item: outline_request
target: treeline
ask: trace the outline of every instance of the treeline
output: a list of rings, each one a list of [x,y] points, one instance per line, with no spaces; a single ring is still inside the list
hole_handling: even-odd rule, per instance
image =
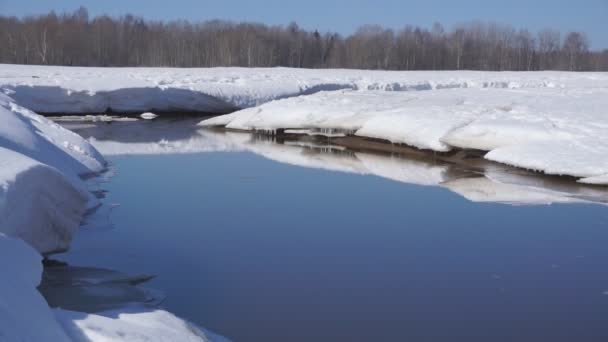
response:
[[[346,68],[400,70],[569,70],[573,71],[608,70],[608,51],[590,51],[588,37],[582,32],[569,32],[563,36],[559,31],[548,29],[536,33],[499,24],[476,22],[458,26],[448,30],[436,23],[431,29],[409,26],[397,31],[375,26],[365,26],[346,37],[337,34],[303,30],[294,23],[287,26],[269,26],[260,24],[213,21],[194,23],[180,20],[168,22],[152,21],[130,15],[120,17],[98,16],[91,19],[85,7],[74,12],[59,15],[55,13],[21,18],[0,16],[0,63],[84,66],[153,66],[186,67],[240,66],[251,67]]]

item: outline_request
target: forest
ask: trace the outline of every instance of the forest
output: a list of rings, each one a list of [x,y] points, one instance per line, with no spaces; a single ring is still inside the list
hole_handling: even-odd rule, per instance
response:
[[[272,26],[256,23],[239,23],[217,20],[201,22],[177,21],[156,21],[130,15],[115,17],[105,15],[90,17],[86,8],[82,7],[72,13],[54,13],[20,18],[0,15],[0,63],[77,66],[211,67],[226,66],[258,67],[341,68],[396,70],[503,70],[526,71],[539,70],[608,71],[608,50],[594,51],[590,49],[590,41],[584,32],[562,32],[549,28],[534,32],[502,24],[483,22],[470,22],[447,29],[440,23],[424,28],[407,25],[397,31],[376,25],[364,25],[349,35],[301,29],[295,22],[284,26]]]

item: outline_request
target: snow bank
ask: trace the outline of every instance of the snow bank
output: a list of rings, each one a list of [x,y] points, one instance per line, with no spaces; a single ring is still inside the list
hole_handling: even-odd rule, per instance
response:
[[[102,312],[94,315],[62,310],[56,310],[55,315],[74,342],[107,341],[150,342],[156,341],[161,342],[167,341],[202,342],[210,341],[219,342],[228,342],[225,338],[211,333],[181,319],[166,311],[133,306],[124,309]]]
[[[488,150],[487,159],[523,168],[542,171],[548,174],[565,175],[587,178],[589,183],[601,184],[606,179],[597,177],[608,173],[608,88],[585,88],[581,86],[573,89],[549,88],[508,89],[450,89],[416,93],[344,91],[338,92],[324,92],[308,96],[281,100],[203,121],[201,126],[224,126],[230,129],[272,131],[286,129],[334,135],[339,133],[386,140],[393,143],[401,143],[423,149],[445,152],[455,148]]]
[[[79,176],[102,170],[105,163],[99,152],[81,137],[18,105],[8,96],[0,93],[0,201],[0,306],[0,341],[58,341],[220,341],[224,339],[208,333],[164,311],[127,308],[97,315],[71,312],[59,311],[54,314],[37,289],[41,279],[42,270],[41,255],[67,249],[76,230],[80,225],[85,210],[95,202]]]
[[[351,70],[313,70],[278,68],[218,68],[196,69],[144,68],[88,68],[0,65],[0,93],[8,94],[21,105],[38,112],[79,113],[170,111],[227,112],[242,108],[250,108],[208,123],[246,129],[310,128],[310,135],[319,133],[333,135],[354,134],[443,152],[455,147],[487,150],[489,159],[516,166],[578,177],[589,183],[605,185],[606,163],[606,117],[605,113],[608,84],[608,73],[435,71],[401,72]],[[325,91],[333,92],[302,97]]]
[[[34,160],[22,154],[0,147],[0,232],[9,236],[21,238],[35,248],[40,253],[48,253],[66,250],[71,242],[72,236],[79,226],[88,201],[88,196],[83,187],[76,185],[56,169],[47,165]]]
[[[0,146],[7,148],[27,156],[42,163],[53,167],[70,177],[99,171],[104,167],[104,159],[100,154],[78,135],[61,127],[57,124],[19,105],[10,97],[0,94],[0,136]]]
[[[21,240],[9,238],[0,233],[0,275],[0,341],[12,341],[35,342],[45,341],[64,342],[71,341],[56,320],[51,310],[36,288],[39,284],[42,272],[41,256]]]
[[[10,97],[0,94],[0,179],[0,232],[9,236],[22,238],[41,253],[49,253],[64,250],[68,247],[74,232],[78,227],[81,219],[86,208],[94,205],[95,201],[78,176],[102,170],[104,163],[103,158],[92,146],[79,136],[16,104]]]
[[[404,93],[377,91],[366,92],[348,91],[324,92],[314,95],[271,102],[262,106],[243,110],[238,112],[204,121],[203,125],[213,126],[220,125],[231,129],[252,130],[275,130],[283,128],[298,129],[317,129],[321,132],[328,131],[389,140],[395,143],[403,143],[423,149],[430,149],[440,151],[447,151],[451,148],[440,139],[454,129],[467,124],[487,109],[477,104],[467,104],[458,96],[438,96],[438,92],[414,93]]]
[[[599,176],[608,172],[608,88],[590,90],[586,89],[570,89],[557,91],[541,90],[514,91],[504,97],[511,103],[501,111],[491,111],[481,116],[471,123],[448,134],[443,141],[453,146],[463,148],[473,148],[490,151],[486,156],[487,159],[523,168],[542,171],[547,174],[566,175],[583,178]],[[601,178],[597,178],[596,184],[601,184]]]
[[[132,307],[95,314],[90,314],[50,309],[48,305],[37,289],[41,279],[42,270],[41,255],[21,240],[9,238],[0,233],[0,270],[3,274],[0,278],[0,341],[17,341],[30,342],[51,341],[55,342],[100,341],[210,341],[223,342],[227,340],[180,319],[166,311],[140,307]]]
[[[434,72],[428,71],[400,72],[350,70],[315,70],[280,68],[96,68],[0,65],[0,91],[9,94],[20,104],[36,112],[49,113],[101,113],[109,109],[116,112],[176,111],[229,112],[239,108],[253,107],[273,100],[325,91],[344,89],[396,91],[419,91],[452,88],[510,88],[567,87],[578,85],[594,87],[598,84],[608,85],[608,75],[600,73],[577,74],[558,72],[488,72],[458,71]]]

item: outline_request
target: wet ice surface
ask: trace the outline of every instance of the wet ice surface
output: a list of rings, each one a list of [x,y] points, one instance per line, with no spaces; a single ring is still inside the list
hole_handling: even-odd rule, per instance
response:
[[[112,269],[129,274],[154,274],[159,276],[145,285],[166,293],[164,308],[237,341],[436,340],[499,341],[604,341],[607,337],[608,298],[605,294],[608,287],[608,209],[600,203],[606,203],[606,188],[575,185],[572,181],[495,168],[492,164],[459,163],[356,151],[338,147],[310,147],[311,143],[259,141],[243,134],[235,135],[193,129],[187,121],[171,123],[171,131],[157,120],[144,123],[82,124],[71,126],[86,137],[95,137],[94,143],[108,158],[116,175],[103,185],[106,205],[120,204],[109,213],[113,229],[85,227],[76,238],[71,251],[61,257],[73,265]],[[494,201],[518,204],[561,203],[550,205],[504,205]]]
[[[41,284],[39,289],[51,307],[58,307],[62,309],[73,311],[93,313],[121,308],[130,304],[141,304],[155,307],[164,299],[164,295],[159,291],[146,288],[138,285],[147,282],[155,276],[149,275],[128,275],[117,271],[90,267],[76,267],[68,265],[56,264],[54,265],[46,265],[44,270]]]

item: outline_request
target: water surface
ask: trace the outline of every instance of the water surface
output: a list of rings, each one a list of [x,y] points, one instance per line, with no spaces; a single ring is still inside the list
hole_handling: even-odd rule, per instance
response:
[[[608,340],[608,211],[605,205],[588,203],[606,202],[605,188],[585,187],[549,178],[503,172],[490,165],[468,169],[439,161],[415,160],[347,151],[336,147],[312,148],[232,136],[220,138],[208,132],[198,133],[189,123],[174,126],[174,131],[138,124],[138,132],[113,136],[128,123],[71,126],[91,138],[108,157],[115,175],[102,187],[107,190],[106,205],[119,204],[109,215],[113,229],[86,227],[78,235],[70,252],[61,257],[71,264],[112,269],[128,273],[158,275],[147,286],[164,291],[167,297],[162,307],[236,341],[602,341]],[[550,205],[528,205],[548,202],[563,202]]]

